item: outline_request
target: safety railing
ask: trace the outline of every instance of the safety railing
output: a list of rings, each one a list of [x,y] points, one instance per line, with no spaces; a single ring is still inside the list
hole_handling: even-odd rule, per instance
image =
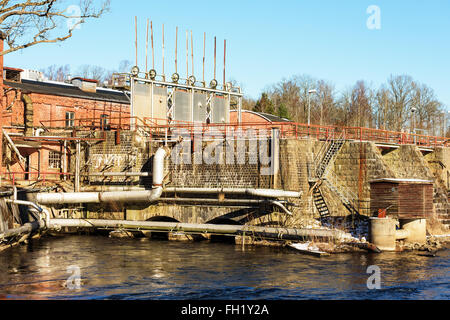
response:
[[[32,182],[37,181],[47,182],[46,181],[54,182],[52,181],[59,181],[64,178],[69,179],[74,174],[65,172],[66,173],[60,172],[1,172],[0,175],[3,181],[7,181],[14,185],[18,182],[23,182],[28,181]]]
[[[290,122],[262,122],[230,123],[218,123],[210,124],[181,121],[174,120],[170,122],[165,119],[144,118],[144,122],[148,127],[152,136],[157,137],[174,134],[178,135],[182,133],[188,135],[210,135],[237,136],[243,133],[248,136],[252,134],[259,136],[271,136],[271,129],[279,129],[281,138],[315,138],[323,140],[327,140],[331,137],[336,136],[336,131],[334,127],[307,125]]]
[[[368,141],[398,145],[411,144],[415,144],[422,147],[446,147],[450,146],[450,138],[425,135],[369,128],[357,127],[347,127],[310,125],[292,122],[256,122],[234,123],[215,123],[211,124],[178,120],[172,120],[161,118],[156,118],[146,117],[142,118],[134,116],[123,116],[106,118],[98,117],[94,118],[66,119],[58,119],[41,121],[41,124],[47,128],[64,127],[69,129],[88,130],[144,130],[149,133],[149,137],[154,137],[169,136],[173,133],[182,131],[188,134],[203,134],[207,133],[218,134],[225,136],[241,131],[247,133],[252,130],[269,132],[274,128],[280,129],[280,138],[291,138],[302,139],[313,138],[324,141],[336,139],[343,133],[343,140]],[[71,126],[67,126],[67,121],[70,121]]]
[[[344,127],[344,140],[371,141],[381,143],[402,145],[407,144],[414,144],[425,147],[439,147],[437,146],[445,147],[450,146],[450,138],[424,135],[402,132],[398,132],[378,129],[358,127]]]

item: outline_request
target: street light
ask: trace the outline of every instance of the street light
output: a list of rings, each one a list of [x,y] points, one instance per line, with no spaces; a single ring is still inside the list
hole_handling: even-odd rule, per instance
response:
[[[415,113],[417,110],[417,108],[413,107],[411,108],[412,118],[412,132],[414,135],[414,144],[416,143],[415,128]]]
[[[310,99],[311,101],[310,95],[313,93],[317,93],[317,90],[313,89],[308,91],[308,129],[310,125]]]

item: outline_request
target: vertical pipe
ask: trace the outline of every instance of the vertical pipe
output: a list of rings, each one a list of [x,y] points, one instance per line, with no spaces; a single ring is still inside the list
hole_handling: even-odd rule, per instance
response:
[[[154,49],[153,32],[152,21],[150,22],[151,30],[151,38],[152,54],[152,69],[155,69],[154,56]]]
[[[138,63],[138,56],[137,49],[138,51],[137,36],[137,16],[135,16],[135,52],[136,58],[135,56],[136,61],[135,59],[136,64],[135,64],[137,67]]]
[[[204,84],[205,81],[205,55],[206,39],[206,32],[204,32],[203,51],[203,75],[202,80]]]
[[[189,54],[188,45],[188,30],[186,30],[186,78],[187,80],[189,76],[188,72],[189,74],[188,67],[188,52]]]
[[[176,37],[175,52],[175,73],[177,73],[177,47],[178,31],[178,27],[176,27]]]
[[[214,37],[214,74],[213,79],[216,79],[216,37]]]
[[[75,178],[75,192],[80,192],[80,155],[81,151],[80,144],[80,140],[77,140],[76,143],[76,159]]]
[[[226,40],[224,40],[224,57],[223,74],[223,87],[224,91],[226,87],[225,85],[226,77],[225,71],[226,73]]]
[[[146,37],[146,42],[145,59],[145,72],[147,75],[148,71],[148,35],[149,23],[149,19],[147,19]]]
[[[165,81],[165,73],[164,64],[165,66],[164,59],[164,44],[165,46],[164,41],[164,23],[162,26],[162,73],[164,81]]]
[[[192,29],[191,32],[191,57],[192,71],[192,75],[194,75],[194,61],[193,46],[193,40]]]
[[[68,168],[67,167],[67,140],[64,140],[63,149],[63,156],[64,164],[63,169],[64,173],[67,173]],[[66,180],[67,176],[65,175],[64,174],[63,180]],[[39,156],[40,158],[40,155]]]

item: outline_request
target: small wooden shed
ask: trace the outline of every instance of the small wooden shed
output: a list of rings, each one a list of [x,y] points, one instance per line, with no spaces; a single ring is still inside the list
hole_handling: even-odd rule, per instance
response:
[[[370,181],[370,207],[373,214],[378,213],[379,209],[387,209],[387,215],[394,218],[403,219],[421,219],[430,217],[433,212],[433,181],[414,179],[405,179],[383,178]]]

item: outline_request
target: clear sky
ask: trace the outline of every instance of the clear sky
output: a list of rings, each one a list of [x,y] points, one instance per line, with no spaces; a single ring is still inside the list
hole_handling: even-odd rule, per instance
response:
[[[108,69],[117,68],[120,61],[126,59],[134,61],[134,16],[138,17],[139,64],[142,71],[145,65],[145,31],[147,18],[153,21],[155,49],[155,68],[161,73],[161,28],[165,24],[165,36],[166,56],[165,71],[169,76],[174,70],[175,27],[179,26],[178,51],[178,72],[184,77],[186,73],[186,30],[192,30],[194,37],[195,74],[198,80],[202,78],[203,32],[207,35],[206,72],[206,81],[212,80],[213,36],[217,37],[217,78],[221,83],[223,68],[223,39],[227,39],[227,80],[233,79],[242,84],[247,95],[256,99],[267,86],[297,74],[306,74],[331,81],[339,92],[362,78],[377,87],[392,74],[408,74],[434,89],[439,99],[449,108],[450,104],[450,0],[415,1],[343,0],[326,0],[308,1],[298,0],[264,1],[236,0],[218,1],[184,1],[112,0],[110,12],[99,19],[88,22],[75,32],[73,38],[56,45],[41,45],[5,56],[5,65],[19,68],[41,69],[53,64],[61,65],[70,64],[73,70],[84,64],[98,65]],[[370,16],[366,11],[371,4],[380,7],[381,29],[369,29],[366,23]],[[153,65],[149,48],[149,66]],[[189,69],[191,64],[189,52]]]

